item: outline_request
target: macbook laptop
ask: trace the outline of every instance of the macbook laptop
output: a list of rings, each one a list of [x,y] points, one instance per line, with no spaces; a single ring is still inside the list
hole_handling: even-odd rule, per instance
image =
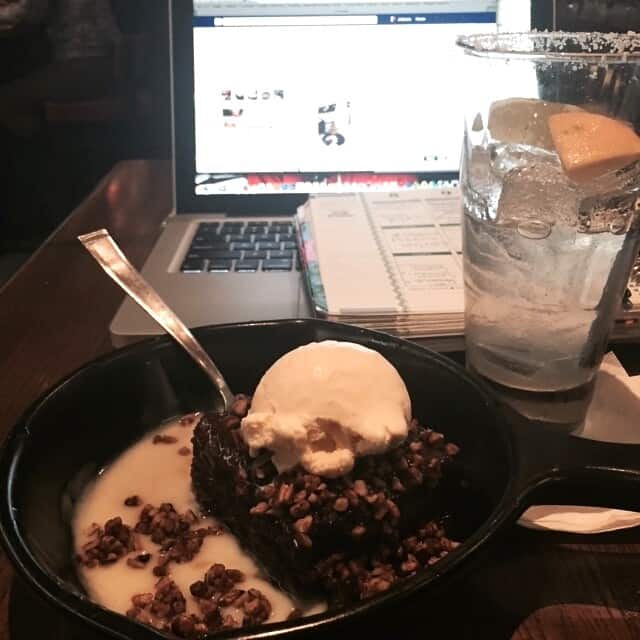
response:
[[[454,183],[458,176],[465,85],[457,68],[462,56],[454,45],[456,35],[497,29],[497,0],[438,0],[413,2],[350,0],[339,2],[323,0],[174,0],[170,1],[174,209],[141,272],[191,328],[215,323],[301,317],[311,314],[298,266],[293,215],[309,194],[426,188]],[[109,327],[115,346],[163,331],[132,301],[126,298]],[[519,12],[512,9],[509,18],[514,29],[530,27],[530,4],[523,1]]]

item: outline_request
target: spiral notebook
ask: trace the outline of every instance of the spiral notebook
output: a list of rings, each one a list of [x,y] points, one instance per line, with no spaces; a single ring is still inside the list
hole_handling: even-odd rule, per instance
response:
[[[297,217],[302,263],[308,290],[316,313],[322,317],[385,331],[407,337],[422,337],[438,335],[458,335],[463,333],[463,291],[460,193],[456,187],[446,186],[417,191],[325,195],[313,196],[298,210]]]

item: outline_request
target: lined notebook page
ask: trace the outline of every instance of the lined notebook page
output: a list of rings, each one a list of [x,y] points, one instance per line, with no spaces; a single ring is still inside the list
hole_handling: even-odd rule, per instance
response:
[[[420,192],[397,192],[367,195],[364,200],[374,232],[378,236],[384,258],[401,297],[404,310],[409,313],[439,314],[463,312],[464,298],[462,268],[461,225],[461,201],[457,190],[447,189],[434,189]]]
[[[305,206],[304,217],[309,222],[329,314],[446,314],[461,314],[464,308],[461,255],[461,201],[456,189],[432,189],[419,192],[398,192],[361,195],[337,195],[312,197]]]
[[[400,311],[399,302],[368,219],[366,210],[359,198],[353,195],[326,196],[309,199],[311,227],[329,314],[349,314],[396,313]]]

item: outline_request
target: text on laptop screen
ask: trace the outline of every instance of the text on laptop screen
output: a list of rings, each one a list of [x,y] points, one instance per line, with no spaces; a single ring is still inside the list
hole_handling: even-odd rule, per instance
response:
[[[278,192],[310,192],[416,188],[444,177],[454,177],[458,171],[463,127],[464,76],[461,69],[462,55],[454,43],[457,35],[496,30],[496,0],[459,0],[423,2],[336,2],[272,0],[195,1],[193,22],[196,194],[252,194]]]

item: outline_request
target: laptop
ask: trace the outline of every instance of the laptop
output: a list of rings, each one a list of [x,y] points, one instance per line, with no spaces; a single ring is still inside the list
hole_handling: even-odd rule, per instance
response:
[[[457,183],[462,133],[464,84],[456,68],[462,56],[455,46],[455,35],[497,30],[497,0],[432,0],[412,2],[353,0],[334,2],[323,0],[170,0],[174,210],[141,272],[190,327],[221,323],[303,317],[312,314],[297,261],[294,213],[310,194],[429,188]],[[163,332],[160,327],[129,299],[125,299],[109,326],[114,346]],[[520,11],[510,8],[508,25],[503,13],[501,28],[513,30],[530,28],[530,3],[522,1]]]

